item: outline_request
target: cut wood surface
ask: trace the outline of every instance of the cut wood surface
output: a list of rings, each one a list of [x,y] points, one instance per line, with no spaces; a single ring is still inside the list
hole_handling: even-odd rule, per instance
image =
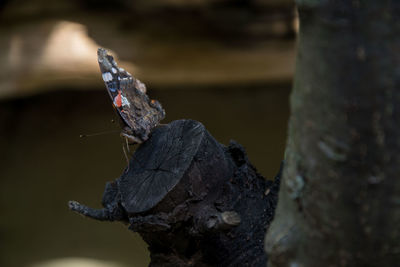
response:
[[[249,162],[244,150],[239,144],[232,141],[228,148],[220,144],[211,136],[201,123],[191,120],[179,120],[166,125],[162,125],[156,128],[149,139],[136,150],[125,172],[115,181],[108,183],[103,198],[104,209],[98,210],[89,208],[74,201],[70,201],[70,208],[86,216],[101,220],[120,221],[128,224],[129,229],[139,233],[148,244],[151,255],[151,266],[265,266],[267,258],[263,250],[263,238],[273,216],[279,187],[279,176],[273,181],[266,181]]]

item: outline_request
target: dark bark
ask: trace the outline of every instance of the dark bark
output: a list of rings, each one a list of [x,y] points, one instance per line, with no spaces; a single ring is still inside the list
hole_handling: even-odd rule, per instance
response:
[[[267,234],[266,245],[270,266],[398,266],[400,259],[400,178],[400,90],[400,1],[338,1],[298,0],[300,27],[296,76],[291,101],[292,111],[283,179],[276,216]]]
[[[103,198],[104,209],[98,210],[92,209],[75,202],[70,202],[70,208],[86,216],[101,220],[117,220],[128,224],[130,230],[138,232],[149,245],[152,266],[266,266],[267,258],[263,250],[263,238],[274,213],[279,185],[279,177],[273,182],[264,180],[249,162],[244,150],[239,144],[232,141],[228,148],[218,143],[199,122],[188,120],[180,120],[156,128],[148,140],[141,145],[134,154],[128,168],[116,181],[108,183]]]

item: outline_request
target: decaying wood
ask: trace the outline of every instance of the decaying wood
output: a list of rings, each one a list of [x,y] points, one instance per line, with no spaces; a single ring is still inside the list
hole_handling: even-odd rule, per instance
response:
[[[70,202],[71,209],[89,217],[102,220],[117,220],[128,224],[130,230],[138,232],[149,245],[152,266],[266,266],[267,258],[263,250],[263,239],[274,213],[279,185],[279,174],[274,182],[265,180],[249,162],[244,150],[238,143],[232,142],[226,147],[217,142],[204,127],[201,123],[190,120],[179,120],[156,128],[148,140],[136,150],[127,169],[116,181],[108,183],[103,198],[104,209],[100,210],[91,209],[76,202]]]

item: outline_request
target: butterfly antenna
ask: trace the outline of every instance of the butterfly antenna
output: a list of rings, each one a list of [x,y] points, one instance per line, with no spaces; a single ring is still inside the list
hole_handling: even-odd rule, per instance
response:
[[[78,137],[83,138],[96,136],[110,134],[114,133],[118,133],[120,131],[118,130],[113,130],[111,131],[107,131],[95,133],[89,134],[80,134],[80,136]]]

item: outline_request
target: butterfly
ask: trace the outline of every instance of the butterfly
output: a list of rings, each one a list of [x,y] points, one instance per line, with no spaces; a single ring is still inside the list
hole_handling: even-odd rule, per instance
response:
[[[126,138],[128,144],[140,144],[147,140],[151,132],[165,116],[165,112],[160,103],[155,100],[150,100],[146,93],[146,86],[142,82],[135,78],[128,72],[122,68],[119,68],[113,57],[103,48],[99,48],[97,52],[98,56],[98,61],[102,75],[104,81],[108,92],[111,98],[115,109],[120,118],[122,129],[121,136]]]

